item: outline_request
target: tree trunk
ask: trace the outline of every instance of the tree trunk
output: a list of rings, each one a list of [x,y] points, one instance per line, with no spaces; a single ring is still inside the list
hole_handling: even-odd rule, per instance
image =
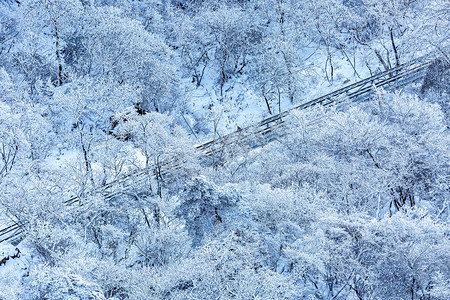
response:
[[[396,62],[396,66],[399,66],[400,64],[398,52],[397,47],[394,40],[393,29],[391,28],[389,28],[390,33],[390,37],[392,46],[395,56]]]
[[[89,179],[91,182],[92,186],[95,186],[95,183],[93,177],[91,165],[89,157],[89,147],[85,142],[84,135],[80,126],[83,126],[78,123],[77,122],[77,126],[79,131],[80,137],[80,141],[81,149],[83,153],[84,162],[87,175],[88,175]]]
[[[383,58],[378,50],[374,50],[375,53],[378,59],[383,66],[385,70],[388,70],[389,68],[389,66]]]
[[[284,51],[281,51],[281,54],[282,52],[286,67],[289,75],[288,82],[288,94],[291,104],[295,103],[294,102],[294,92],[292,80],[293,74],[292,72],[290,63]]]
[[[161,166],[159,161],[159,157],[156,158],[155,171],[155,175],[157,183],[157,194],[161,199],[162,197],[162,181]]]
[[[53,20],[53,25],[54,25],[56,41],[55,40],[56,48],[56,54],[58,66],[58,86],[61,86],[63,83],[63,70],[61,54],[60,49],[60,39],[58,27],[55,20]]]
[[[268,109],[269,114],[272,115],[271,109],[269,103],[269,102],[266,96],[264,96],[264,98],[266,105]]]
[[[222,98],[223,94],[223,87],[225,83],[226,79],[225,69],[225,65],[223,64],[221,68],[221,72],[220,87],[220,95]]]

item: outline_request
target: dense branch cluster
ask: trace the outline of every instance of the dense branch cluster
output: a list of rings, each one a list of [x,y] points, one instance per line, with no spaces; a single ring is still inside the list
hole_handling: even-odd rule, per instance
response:
[[[0,2],[0,230],[13,223],[22,238],[0,244],[0,299],[450,299],[450,235],[448,223],[450,205],[449,2],[445,0],[134,0],[6,0]],[[365,78],[426,55],[431,61],[425,79],[389,92],[375,87],[370,100],[359,104],[341,99],[345,106],[311,107],[283,116],[283,128],[256,142],[249,137],[233,148],[213,146],[207,158],[194,148],[195,143],[221,137],[225,128],[241,131],[239,120],[250,118],[256,106],[266,117],[338,88],[350,81]],[[75,196],[79,199],[66,206],[63,201]]]

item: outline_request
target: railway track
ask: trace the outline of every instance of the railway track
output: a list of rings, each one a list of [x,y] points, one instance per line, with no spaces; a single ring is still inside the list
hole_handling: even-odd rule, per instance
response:
[[[245,143],[251,140],[262,140],[259,146],[271,140],[270,136],[278,131],[286,125],[286,119],[292,112],[309,108],[317,105],[321,105],[325,107],[338,104],[346,99],[352,102],[359,102],[367,100],[373,96],[374,88],[382,87],[387,90],[392,90],[406,85],[424,78],[428,69],[434,60],[422,57],[354,83],[317,98],[301,104],[290,109],[251,125],[216,139],[197,146],[196,147],[206,157],[214,158],[223,154],[227,146]],[[148,180],[148,171],[140,171],[135,173],[126,175],[103,186],[92,190],[82,195],[85,197],[96,195],[102,195],[107,199],[111,199],[121,194],[128,192]],[[24,231],[24,224],[12,223],[0,230],[0,243],[4,242],[17,243],[21,238]],[[75,196],[63,202],[68,206],[81,202],[81,196]],[[175,162],[164,164],[164,169],[178,168],[182,163]]]
[[[247,127],[201,145],[196,147],[207,155],[220,151],[226,145],[228,145],[261,135],[265,135],[283,126],[286,118],[294,111],[306,109],[310,107],[318,105],[327,106],[334,105],[345,99],[355,102],[359,102],[364,101],[372,97],[374,92],[374,87],[382,87],[387,90],[392,90],[423,78],[428,68],[433,61],[420,58],[413,61],[401,65],[342,88],[307,102],[301,104],[283,112],[265,119]]]

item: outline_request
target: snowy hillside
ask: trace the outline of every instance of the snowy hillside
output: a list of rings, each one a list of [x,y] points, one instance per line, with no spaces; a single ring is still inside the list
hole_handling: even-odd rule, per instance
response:
[[[449,225],[450,167],[450,88],[449,3],[445,0],[245,0],[4,0],[0,2],[0,299],[441,299],[450,299],[450,229]]]

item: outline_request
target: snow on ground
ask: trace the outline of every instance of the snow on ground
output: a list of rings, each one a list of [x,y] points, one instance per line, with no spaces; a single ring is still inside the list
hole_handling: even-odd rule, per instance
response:
[[[50,170],[56,171],[70,167],[74,167],[77,163],[77,162],[82,161],[82,153],[75,149],[71,149],[63,148],[59,144],[59,149],[52,152],[53,153],[44,160],[43,165]],[[127,142],[123,142],[123,147],[128,148],[127,153],[133,157],[133,166],[145,167],[145,157],[142,152],[132,146],[132,144]],[[102,172],[102,167],[99,163],[95,162],[92,165],[93,170],[98,172]],[[124,166],[125,173],[133,167],[131,166]]]
[[[223,95],[221,96],[218,87],[217,77],[213,70],[207,69],[200,87],[196,87],[191,81],[190,77],[182,79],[182,83],[185,87],[185,97],[189,111],[193,114],[193,119],[202,120],[202,124],[207,124],[205,129],[201,127],[200,134],[196,133],[198,145],[217,137],[222,136],[260,121],[270,116],[266,104],[261,96],[256,95],[250,87],[248,75],[235,76],[226,82],[223,89]],[[285,97],[281,102],[281,112],[321,96],[370,76],[369,69],[362,64],[362,59],[355,57],[357,74],[352,66],[354,57],[348,57],[343,53],[335,53],[333,58],[334,74],[333,81],[329,81],[324,74],[323,69],[326,58],[324,51],[317,51],[312,54],[308,53],[301,54],[309,57],[305,65],[305,81],[299,91],[297,99],[292,103]],[[272,103],[272,114],[279,113],[278,104]],[[189,126],[194,127],[195,120],[189,119]],[[214,136],[214,127],[216,123],[216,136]]]
[[[7,243],[1,243],[0,248],[0,299],[11,299],[10,296],[15,295],[21,284],[23,278],[26,277],[29,272],[32,261],[32,257],[29,251],[26,247],[19,245],[17,247]]]
[[[53,152],[50,156],[45,159],[44,164],[46,166],[51,170],[55,170],[67,168],[67,166],[74,162],[78,159],[79,155],[78,151],[77,151],[73,149],[62,149],[62,145],[58,145],[58,150],[53,151]]]
[[[194,84],[190,83],[188,79],[184,79],[184,83],[188,90],[185,96],[189,108],[196,120],[206,120],[206,126],[200,129],[204,132],[200,134],[198,142],[200,143],[205,142],[214,138],[214,127],[217,126],[216,131],[216,137],[221,136],[236,130],[238,126],[242,128],[258,121],[259,121],[268,115],[265,105],[262,99],[257,97],[254,93],[245,86],[245,78],[240,77],[236,77],[226,83],[223,90],[223,97],[217,90],[217,82],[212,74],[205,74],[202,85],[197,88]]]

